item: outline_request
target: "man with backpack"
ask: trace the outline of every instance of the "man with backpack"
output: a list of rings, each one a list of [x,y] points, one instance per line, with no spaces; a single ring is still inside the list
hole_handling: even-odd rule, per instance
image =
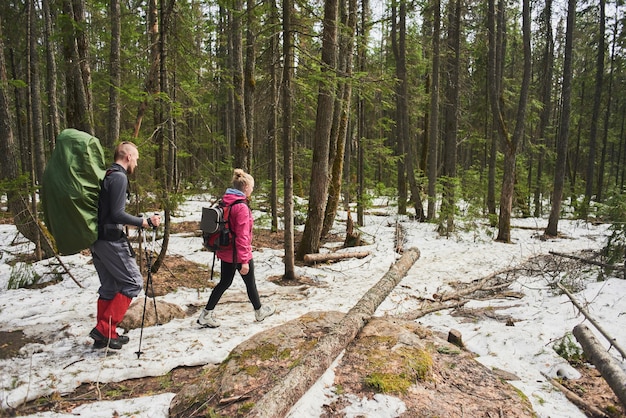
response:
[[[123,230],[125,224],[142,228],[157,228],[160,223],[160,215],[156,214],[146,218],[131,215],[125,212],[126,201],[130,194],[128,176],[136,170],[139,154],[136,145],[131,142],[122,142],[116,148],[114,154],[114,162],[107,170],[103,180],[98,202],[98,239],[90,248],[93,258],[93,262],[100,280],[99,297],[97,304],[97,323],[88,336],[94,339],[94,348],[104,348],[119,349],[130,340],[126,336],[117,334],[117,324],[121,322],[133,298],[139,294],[143,287],[143,278],[134,256],[134,252]]]
[[[215,328],[220,326],[219,321],[215,318],[213,310],[224,293],[232,285],[236,270],[239,272],[246,286],[248,297],[255,311],[255,321],[261,321],[275,313],[275,306],[268,304],[262,306],[256,285],[252,249],[253,216],[250,209],[246,203],[254,190],[254,177],[240,169],[235,169],[233,174],[232,187],[228,188],[222,198],[222,202],[230,207],[228,215],[229,229],[233,236],[233,241],[230,247],[221,248],[216,251],[217,257],[221,260],[220,281],[212,291],[208,301],[196,322],[203,327]]]

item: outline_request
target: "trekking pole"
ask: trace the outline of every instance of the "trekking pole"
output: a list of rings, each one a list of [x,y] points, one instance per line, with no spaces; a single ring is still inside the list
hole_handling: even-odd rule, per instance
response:
[[[151,273],[152,264],[151,260],[156,238],[156,227],[152,227],[152,243],[151,248],[148,249],[145,229],[141,227],[141,232],[143,240],[144,249],[146,257],[147,271],[147,280],[144,292],[145,294],[140,333],[139,346],[138,350],[136,353],[139,360],[142,353],[141,348],[145,318],[148,294],[148,288],[152,292],[152,296],[154,304],[156,323],[159,324],[156,302],[152,280],[152,271]]]
[[[156,297],[153,286],[152,273],[151,271],[152,267],[151,257],[154,252],[156,238],[157,228],[153,226],[152,231],[152,242],[150,251],[150,255],[147,257],[148,267],[148,276],[147,280],[150,287],[150,290],[152,294],[153,303],[155,314],[155,320],[157,325],[161,325],[159,320],[156,301]]]
[[[142,317],[140,332],[139,347],[137,352],[136,352],[138,360],[142,353],[141,348],[145,316],[147,300],[147,285],[144,291],[145,296],[144,297],[144,303]],[[148,281],[151,275],[150,270],[151,266],[150,265],[150,256],[148,253],[146,241],[146,233],[144,228],[140,228],[141,233],[143,241],[144,249],[146,253],[146,261],[148,265]]]

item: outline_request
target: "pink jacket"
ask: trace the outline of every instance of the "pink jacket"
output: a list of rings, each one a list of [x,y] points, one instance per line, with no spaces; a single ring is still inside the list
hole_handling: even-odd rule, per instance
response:
[[[253,225],[254,221],[251,210],[247,204],[235,204],[230,208],[229,219],[229,226],[235,237],[236,262],[242,264],[247,263],[253,258],[252,253]],[[222,199],[225,204],[229,205],[238,200],[246,200],[245,195],[237,190],[228,188]],[[229,263],[233,263],[233,251],[231,246],[227,249],[216,251],[216,256],[221,260]]]

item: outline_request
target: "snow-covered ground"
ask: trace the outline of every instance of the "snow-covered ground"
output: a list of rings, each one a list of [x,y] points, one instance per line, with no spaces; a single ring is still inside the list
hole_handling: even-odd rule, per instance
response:
[[[257,283],[263,301],[272,301],[278,312],[261,323],[256,322],[239,276],[224,297],[233,302],[217,304],[216,314],[222,325],[216,329],[200,329],[195,316],[144,329],[140,359],[136,354],[140,330],[129,331],[131,342],[120,351],[105,357],[103,350],[94,350],[88,334],[93,326],[99,281],[89,257],[78,255],[61,257],[83,288],[68,277],[56,284],[37,290],[7,290],[10,277],[35,273],[50,278],[61,270],[54,258],[31,265],[8,263],[18,254],[30,252],[32,248],[11,225],[0,225],[0,331],[22,330],[26,335],[42,339],[46,344],[27,344],[18,357],[0,361],[0,403],[4,409],[53,392],[68,393],[84,382],[111,382],[140,377],[164,375],[177,366],[190,366],[222,362],[235,346],[257,333],[298,317],[308,311],[329,310],[348,311],[385,273],[399,256],[393,252],[395,224],[400,221],[405,231],[405,248],[418,247],[422,255],[402,281],[377,310],[376,315],[399,314],[418,308],[418,297],[427,297],[447,290],[450,282],[469,282],[551,251],[573,253],[580,250],[602,248],[609,226],[566,220],[559,221],[559,231],[568,238],[544,241],[533,237],[541,232],[527,227],[545,228],[547,220],[533,218],[514,219],[512,232],[513,244],[496,243],[493,238],[496,231],[485,226],[477,226],[446,238],[438,236],[433,225],[391,216],[368,216],[361,232],[371,254],[363,259],[350,259],[327,265],[298,268],[297,273],[325,285],[311,287],[305,296],[270,283],[265,277],[283,274],[282,251],[259,248],[254,254]],[[447,333],[451,327],[461,331],[467,348],[478,354],[477,360],[489,367],[495,367],[516,374],[521,380],[511,382],[529,398],[539,417],[585,417],[582,413],[548,382],[543,374],[556,377],[557,370],[575,377],[577,372],[554,352],[552,345],[584,320],[565,295],[555,295],[545,278],[527,277],[516,280],[512,287],[526,295],[521,300],[472,302],[466,307],[505,306],[500,312],[518,320],[512,328],[497,321],[466,322],[443,311],[420,318],[419,323]],[[574,295],[621,345],[626,345],[625,311],[626,281],[615,278],[600,281],[590,278],[585,289]],[[111,402],[97,402],[75,408],[70,415],[48,412],[35,415],[41,417],[67,417],[76,415],[109,418],[114,410],[122,417],[166,417],[173,393]],[[334,376],[331,368],[291,411],[293,417],[318,417],[329,394]],[[358,399],[345,411],[347,416],[392,417],[402,410],[400,400],[389,396],[382,396],[373,401]],[[200,238],[174,234],[169,245],[170,252],[207,266],[207,282],[212,258],[201,247]],[[181,289],[160,298],[174,304],[204,306],[211,290]],[[207,204],[209,198],[197,197],[183,204],[174,221],[199,220],[202,206]],[[338,222],[336,232],[341,234],[345,224]],[[597,333],[599,341],[607,342]]]

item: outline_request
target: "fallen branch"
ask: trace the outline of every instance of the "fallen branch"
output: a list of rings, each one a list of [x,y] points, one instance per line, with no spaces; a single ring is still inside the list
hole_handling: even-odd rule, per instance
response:
[[[559,282],[557,282],[557,286],[568,296],[572,303],[589,321],[607,340],[611,345],[616,348],[621,355],[623,360],[626,358],[626,351],[617,343],[616,339],[610,336],[602,327],[585,309],[565,287]]]
[[[308,264],[312,264],[322,262],[333,261],[350,258],[362,258],[366,257],[370,254],[369,251],[363,251],[361,252],[354,252],[326,253],[306,254],[304,257],[304,262]]]
[[[462,306],[466,304],[470,300],[466,300],[462,301],[457,301],[435,302],[429,302],[424,305],[419,309],[418,309],[396,316],[402,319],[409,320],[414,320],[422,317],[428,314],[442,310],[457,308]]]
[[[329,333],[322,337],[311,351],[304,356],[298,364],[260,399],[245,417],[269,418],[284,417],[292,406],[297,402],[323,374],[337,357],[356,336],[379,306],[403,278],[419,257],[419,250],[415,248],[408,250],[388,271],[377,284],[370,288],[358,302]]]
[[[545,373],[541,372],[544,377],[555,387],[561,391],[566,397],[566,398],[580,409],[584,411],[587,415],[593,418],[608,418],[610,417],[601,410],[587,402],[575,393],[570,390],[566,387],[561,384],[555,379],[552,378]]]
[[[609,269],[616,270],[624,270],[624,266],[608,264],[589,259],[567,254],[551,251],[550,250],[549,254],[561,257],[568,258],[583,262],[589,264],[598,266]]]
[[[626,406],[626,374],[617,360],[605,350],[605,348],[598,342],[589,328],[583,324],[579,324],[573,328],[573,333],[577,340],[581,345],[586,356],[595,366],[623,405]]]
[[[446,293],[439,295],[434,296],[434,298],[442,302],[454,299],[459,299],[460,297],[468,295],[474,293],[479,290],[485,290],[485,285],[496,277],[504,273],[508,273],[516,271],[514,269],[505,269],[493,273],[483,278],[477,280],[471,283],[466,287],[457,291],[450,293]]]

